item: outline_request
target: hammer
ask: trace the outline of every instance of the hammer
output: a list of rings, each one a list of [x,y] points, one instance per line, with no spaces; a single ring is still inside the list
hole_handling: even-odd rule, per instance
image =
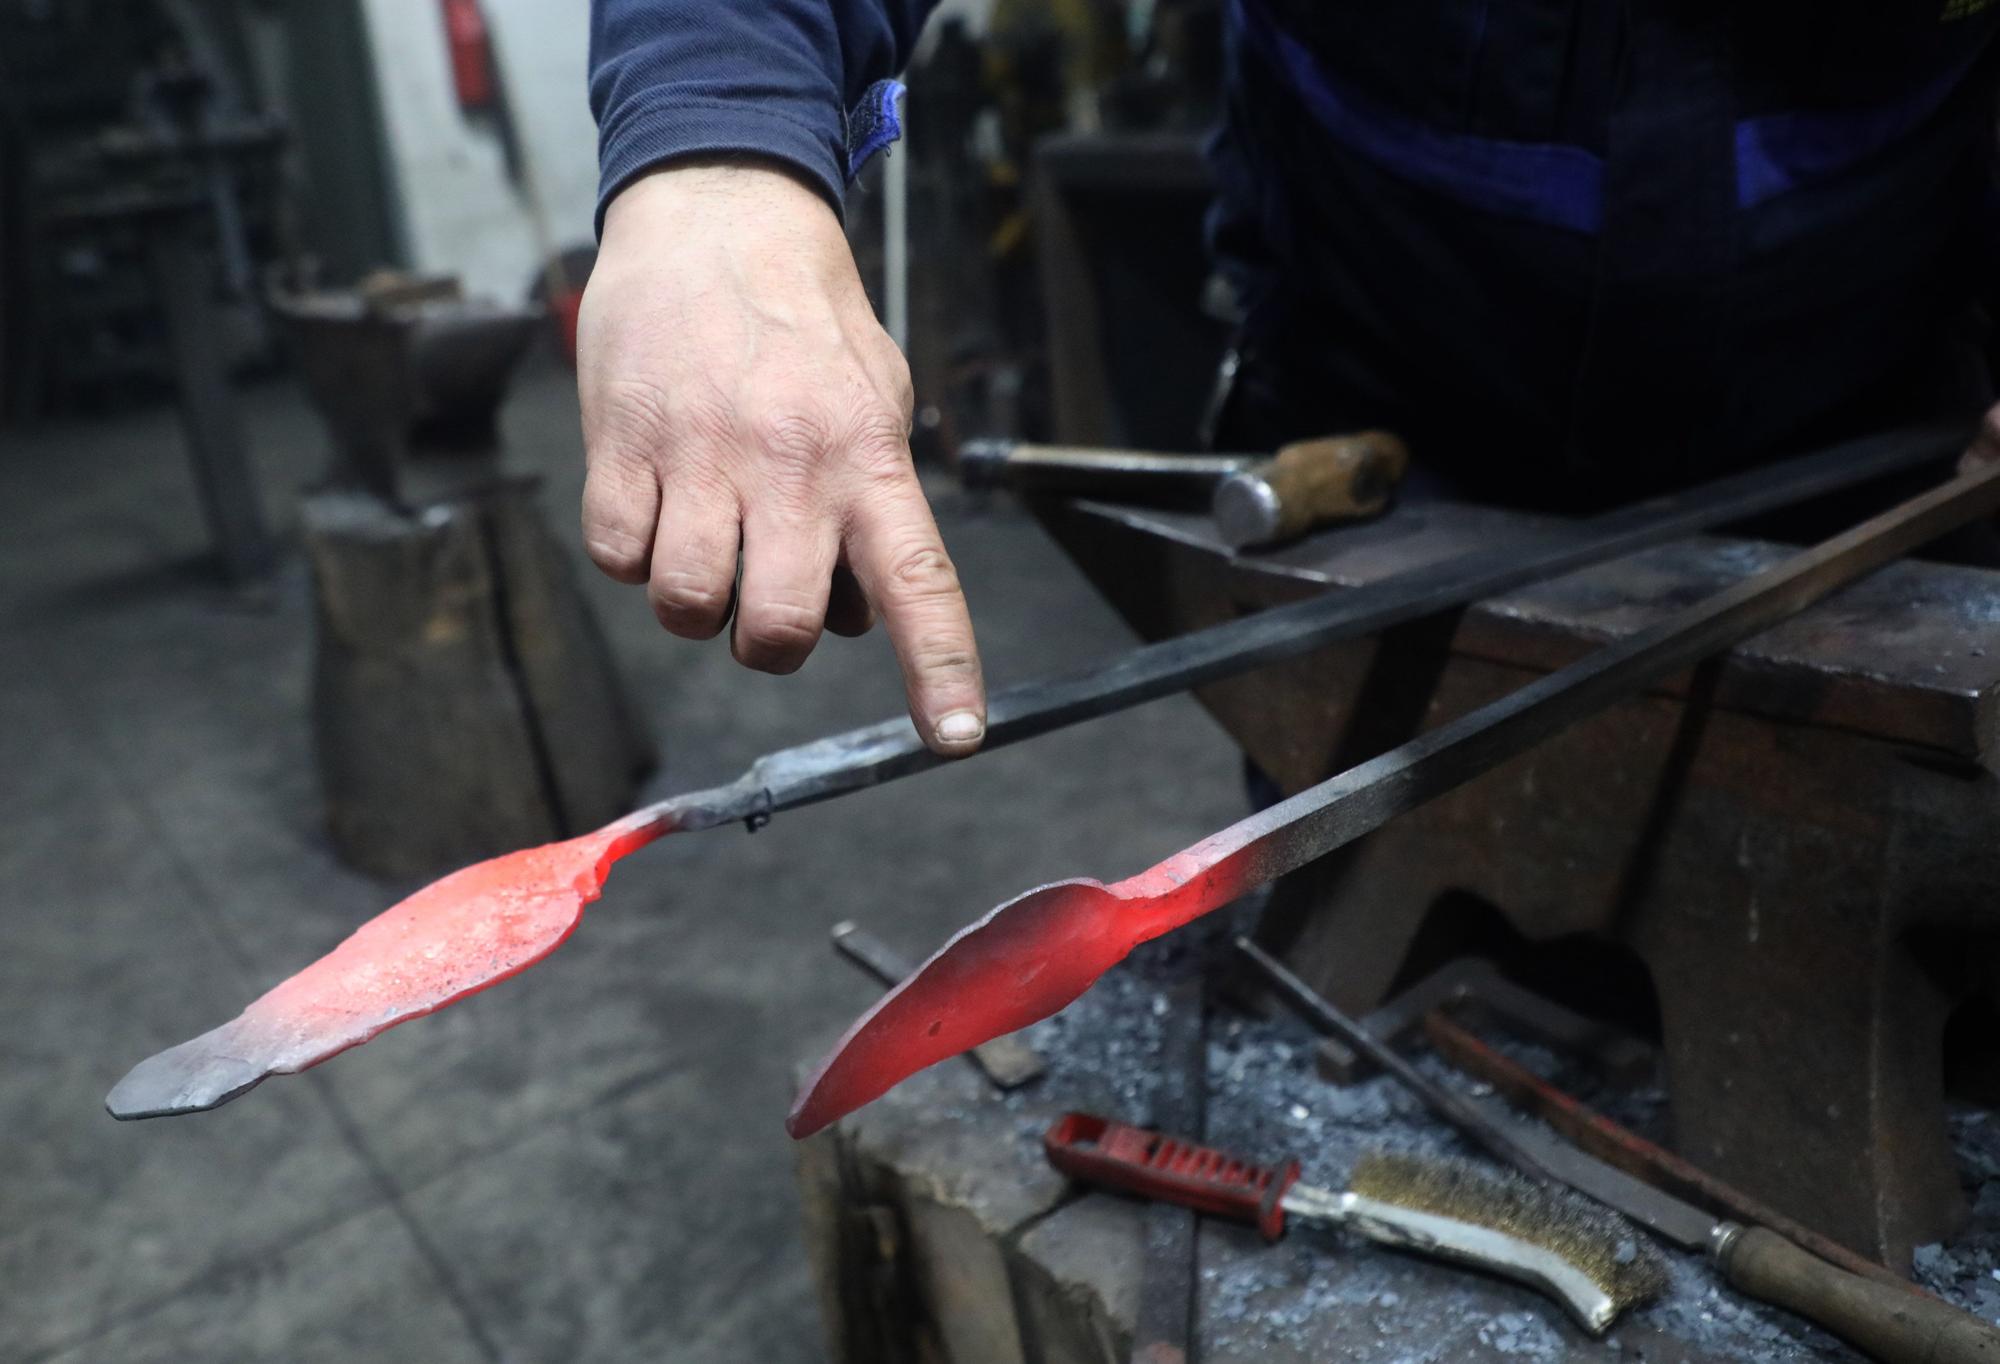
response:
[[[960,450],[960,475],[971,488],[1004,485],[1025,490],[1104,496],[1182,506],[1208,504],[1222,539],[1237,550],[1289,540],[1323,524],[1372,517],[1385,509],[1408,464],[1408,449],[1398,437],[1379,430],[1350,435],[1322,437],[1288,444],[1271,457],[1251,455],[1191,455],[994,441],[968,441]]]

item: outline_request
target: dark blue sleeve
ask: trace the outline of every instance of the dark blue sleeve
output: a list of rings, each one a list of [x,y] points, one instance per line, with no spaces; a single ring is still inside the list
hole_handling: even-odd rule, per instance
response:
[[[778,159],[801,171],[838,208],[852,170],[894,136],[892,98],[882,83],[903,69],[924,20],[939,0],[592,0],[590,99],[599,130],[599,224],[606,204],[633,176],[667,161],[702,154],[752,154]]]

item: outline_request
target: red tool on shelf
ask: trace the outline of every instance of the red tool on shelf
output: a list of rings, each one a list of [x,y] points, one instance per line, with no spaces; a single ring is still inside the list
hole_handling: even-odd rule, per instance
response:
[[[488,110],[496,104],[497,94],[490,32],[478,0],[440,0],[456,97],[461,109],[467,111]]]
[[[1514,1175],[1461,1160],[1406,1154],[1370,1153],[1357,1162],[1346,1192],[1301,1183],[1298,1160],[1266,1167],[1221,1151],[1084,1113],[1071,1112],[1056,1121],[1043,1137],[1049,1164],[1073,1178],[1257,1227],[1267,1240],[1277,1241],[1293,1217],[1309,1225],[1347,1228],[1372,1241],[1473,1267],[1532,1286],[1561,1303],[1586,1330],[1601,1335],[1624,1310],[1657,1296],[1666,1283],[1664,1263],[1623,1221],[1560,1189],[1538,1187]]]

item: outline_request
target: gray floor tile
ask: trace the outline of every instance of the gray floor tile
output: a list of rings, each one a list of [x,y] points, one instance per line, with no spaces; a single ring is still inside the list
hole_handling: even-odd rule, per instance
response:
[[[385,1208],[359,1215],[278,1252],[234,1263],[208,1274],[183,1293],[50,1357],[45,1364],[356,1364],[361,1360],[400,1364],[471,1364],[494,1357],[482,1350],[395,1213]]]
[[[798,1245],[788,1162],[773,1158],[772,1143],[736,1129],[754,1120],[725,1108],[702,1078],[684,1071],[606,1106],[549,1127],[503,1154],[463,1165],[410,1198],[411,1211],[442,1245],[478,1248],[454,1263],[467,1298],[515,1358],[540,1364],[672,1360],[676,1364],[806,1364],[821,1357],[809,1284]]]

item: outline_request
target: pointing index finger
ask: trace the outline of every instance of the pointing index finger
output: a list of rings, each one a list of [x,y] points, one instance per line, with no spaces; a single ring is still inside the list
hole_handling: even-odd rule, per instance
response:
[[[965,756],[977,750],[984,738],[986,706],[981,667],[970,616],[956,572],[919,487],[913,478],[899,482],[861,510],[849,545],[853,572],[883,620],[902,669],[912,720],[928,747],[947,756]]]

